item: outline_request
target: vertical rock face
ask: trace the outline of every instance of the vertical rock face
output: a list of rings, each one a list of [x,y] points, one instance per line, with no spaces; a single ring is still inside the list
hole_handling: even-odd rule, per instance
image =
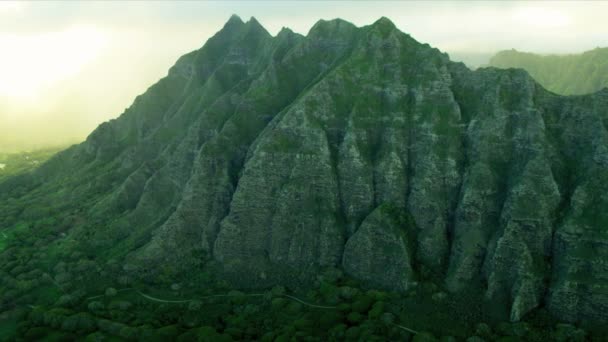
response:
[[[374,286],[399,290],[407,290],[416,277],[412,268],[411,251],[412,247],[410,243],[414,228],[408,217],[399,212],[399,210],[386,204],[375,209],[362,223],[356,233],[352,235],[345,244],[342,263],[344,270],[349,274]]]
[[[600,322],[608,321],[608,218],[604,208],[608,207],[608,91],[582,97],[560,97],[546,92],[521,70],[469,69],[396,29],[387,18],[360,29],[343,20],[319,21],[305,37],[284,29],[274,38],[254,19],[246,23],[234,16],[203,48],[183,56],[164,78],[135,100],[120,118],[101,125],[85,142],[62,153],[34,173],[0,183],[0,204],[8,206],[15,197],[34,206],[43,204],[60,217],[81,217],[69,230],[70,238],[92,249],[101,260],[122,260],[125,269],[153,279],[169,274],[190,272],[202,263],[215,262],[241,286],[308,281],[302,274],[312,274],[324,267],[342,267],[345,272],[371,286],[405,290],[422,277],[441,282],[451,291],[480,291],[510,312],[511,319],[518,320],[534,308],[544,306],[566,320],[590,319]],[[0,216],[0,225],[9,227],[24,217]]]

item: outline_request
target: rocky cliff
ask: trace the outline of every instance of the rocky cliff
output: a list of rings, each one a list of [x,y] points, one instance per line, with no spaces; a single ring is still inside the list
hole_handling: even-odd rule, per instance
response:
[[[360,29],[343,20],[319,21],[305,37],[283,28],[274,38],[253,18],[247,23],[234,16],[203,47],[180,58],[165,77],[139,97],[119,118],[103,124],[83,143],[66,150],[33,173],[0,183],[0,226],[15,230],[19,223],[53,215],[61,231],[42,249],[83,249],[100,260],[122,263],[125,271],[150,279],[167,274],[188,273],[202,264],[217,264],[223,275],[244,287],[309,281],[309,276],[324,267],[340,267],[349,275],[373,287],[407,290],[425,278],[440,282],[452,293],[479,291],[509,312],[511,320],[518,320],[535,307],[546,307],[561,319],[608,322],[608,170],[608,90],[587,96],[561,97],[545,91],[523,70],[486,68],[473,71],[450,61],[448,56],[400,31],[385,17]]]

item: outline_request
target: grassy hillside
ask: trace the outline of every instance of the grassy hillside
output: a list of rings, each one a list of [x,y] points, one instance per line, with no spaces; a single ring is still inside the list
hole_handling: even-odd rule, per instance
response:
[[[574,95],[591,93],[608,86],[608,48],[597,48],[580,54],[564,55],[541,55],[513,50],[501,51],[490,59],[490,66],[502,68],[523,68],[542,85],[547,89],[556,93],[566,95]]]

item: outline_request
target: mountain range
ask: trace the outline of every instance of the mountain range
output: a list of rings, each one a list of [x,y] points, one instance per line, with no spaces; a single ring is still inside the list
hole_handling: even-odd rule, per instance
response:
[[[2,247],[2,295],[6,295],[25,272],[37,268],[55,279],[68,271],[83,277],[90,273],[105,279],[136,279],[157,284],[186,279],[192,282],[207,271],[238,289],[268,288],[277,284],[295,288],[313,284],[322,270],[338,269],[367,287],[403,292],[433,281],[454,297],[477,292],[513,322],[540,308],[563,321],[607,324],[608,316],[608,89],[584,96],[560,96],[546,90],[522,69],[481,68],[473,71],[434,48],[398,30],[386,17],[361,28],[342,20],[318,21],[305,37],[285,28],[273,37],[253,18],[246,23],[234,15],[202,48],[182,56],[163,78],[141,95],[117,119],[101,124],[84,142],[66,149],[34,171],[0,182],[0,223],[5,239]],[[17,303],[23,294],[36,299],[34,284],[9,300]]]
[[[521,68],[529,72],[533,78],[547,89],[560,95],[581,95],[598,91],[608,86],[608,48],[597,48],[580,54],[560,55],[542,55],[512,50],[507,50],[499,52],[490,59],[489,65],[501,68]]]

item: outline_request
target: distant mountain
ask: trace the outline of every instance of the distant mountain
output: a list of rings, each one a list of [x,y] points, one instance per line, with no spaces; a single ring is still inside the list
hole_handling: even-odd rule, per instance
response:
[[[479,67],[487,66],[491,57],[493,57],[494,53],[486,53],[464,52],[449,52],[449,56],[452,61],[459,62],[463,62],[468,68],[475,69]]]
[[[501,51],[491,58],[489,65],[501,68],[521,68],[529,72],[531,76],[547,89],[558,94],[569,95],[575,95],[592,93],[608,86],[608,48],[597,48],[580,54],[564,55],[541,55],[513,50]]]
[[[138,304],[144,318],[128,316],[129,304],[115,304],[116,288],[132,289],[138,283],[173,289],[172,296],[209,288],[208,279],[220,279],[220,288],[263,289],[281,285],[291,290],[321,285],[322,297],[347,313],[349,326],[375,327],[384,310],[392,310],[375,334],[390,330],[395,317],[419,314],[408,306],[395,311],[388,300],[371,313],[372,299],[357,299],[355,303],[339,307],[339,298],[356,298],[355,285],[410,294],[408,299],[433,293],[426,323],[439,330],[453,321],[472,320],[479,300],[506,319],[517,321],[540,310],[561,320],[607,326],[608,320],[608,106],[608,89],[588,96],[564,97],[548,92],[521,69],[484,68],[473,71],[426,44],[419,43],[383,18],[369,26],[357,27],[343,20],[318,21],[305,37],[283,28],[274,38],[253,18],[246,23],[234,16],[201,49],[182,56],[165,77],[146,91],[117,119],[101,124],[83,143],[60,153],[35,171],[0,183],[0,225],[5,236],[1,260],[3,309],[32,308],[32,322],[65,330],[60,320],[81,309],[100,318],[104,334],[129,336],[165,322],[188,330],[196,315],[152,317],[146,304]],[[262,339],[226,328],[230,323],[249,330],[237,321],[224,317],[209,322],[238,338]],[[292,336],[321,318],[343,323],[342,312],[336,319],[312,314],[286,335]],[[321,274],[333,269],[353,280],[336,287]],[[319,339],[344,338],[345,323],[341,335],[321,329]],[[258,318],[255,307],[239,307],[235,312]],[[444,307],[436,303],[447,297],[454,301]],[[134,303],[158,298],[143,294]],[[63,298],[52,305],[73,310],[47,308],[58,297]],[[123,326],[113,326],[106,320],[121,320]],[[432,316],[449,317],[437,325]],[[199,312],[216,312],[220,305]],[[351,337],[367,339],[354,330]],[[369,295],[381,302],[384,295]]]

